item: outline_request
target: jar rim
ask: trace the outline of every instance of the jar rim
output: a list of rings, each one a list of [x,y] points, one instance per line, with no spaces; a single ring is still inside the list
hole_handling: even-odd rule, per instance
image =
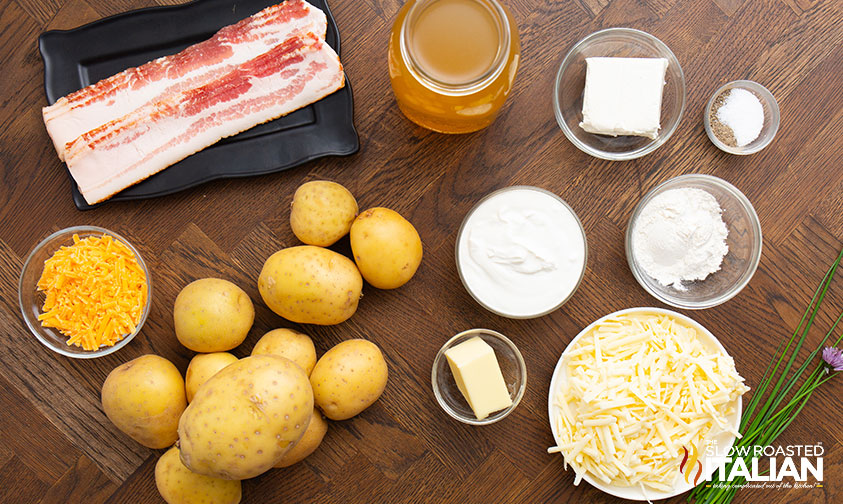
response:
[[[456,84],[443,81],[434,77],[424,70],[414,57],[412,53],[410,41],[410,27],[421,13],[431,4],[439,0],[419,0],[411,5],[407,14],[402,21],[399,46],[402,59],[410,72],[418,82],[435,92],[442,94],[455,95],[469,94],[484,88],[500,76],[507,64],[507,57],[512,38],[508,16],[502,5],[496,0],[470,0],[488,8],[496,23],[500,35],[497,53],[492,63],[484,73],[470,81]]]

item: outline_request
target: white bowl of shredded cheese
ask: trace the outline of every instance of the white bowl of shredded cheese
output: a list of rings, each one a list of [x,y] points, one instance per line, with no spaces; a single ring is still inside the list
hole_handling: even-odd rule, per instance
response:
[[[547,451],[561,453],[576,474],[575,485],[584,480],[608,494],[629,500],[650,501],[676,496],[705,481],[716,469],[716,462],[705,455],[716,449],[717,455],[727,452],[734,442],[740,425],[742,396],[748,389],[735,369],[733,360],[714,335],[691,318],[669,310],[654,308],[631,308],[610,314],[595,321],[574,338],[560,357],[551,379],[548,401],[549,421],[556,445]]]

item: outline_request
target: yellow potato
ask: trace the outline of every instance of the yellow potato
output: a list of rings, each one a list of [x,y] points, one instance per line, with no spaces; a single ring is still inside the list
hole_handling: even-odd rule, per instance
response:
[[[179,419],[186,406],[184,381],[178,369],[168,360],[156,355],[144,355],[121,365],[110,372],[103,385],[101,395],[103,410],[107,416],[117,428],[144,446],[157,449],[172,446],[178,437],[177,430]]]
[[[181,462],[192,471],[211,477],[240,480],[255,477],[271,468],[303,436],[312,415],[313,394],[307,377],[301,367],[286,358],[270,355],[258,355],[244,358],[224,368],[201,386],[182,416],[178,428]]]
[[[415,273],[422,259],[422,243],[417,231],[412,224],[395,211],[384,208],[373,208],[363,212],[355,219],[350,231],[350,240],[354,259],[364,279],[374,287],[382,289],[393,289],[404,285]]]
[[[191,402],[196,392],[200,386],[219,371],[230,364],[239,360],[233,355],[226,352],[217,352],[206,354],[197,354],[190,362],[185,375],[185,381],[187,401]]]
[[[315,451],[321,443],[328,429],[328,423],[323,417],[319,410],[314,408],[310,422],[303,436],[282,458],[274,467],[278,468],[287,467],[303,460]]]
[[[265,303],[278,315],[294,322],[324,325],[331,325],[343,322],[355,313],[362,290],[362,277],[352,261],[342,255],[327,249],[313,246],[298,246],[280,250],[267,259],[261,272],[258,282],[259,291]]]
[[[158,459],[155,469],[155,480],[156,486],[162,498],[169,504],[238,504],[241,500],[242,493],[240,480],[225,480],[206,476],[194,473],[184,466],[179,459],[179,448],[174,446]]]
[[[267,332],[254,346],[251,355],[260,355],[269,354],[287,358],[299,365],[309,377],[316,363],[316,351],[313,342],[307,335],[291,329],[282,328]]]
[[[315,403],[330,420],[343,420],[353,417],[371,405],[380,397],[387,383],[388,373],[387,365],[379,348],[372,342],[361,339],[352,339],[340,343],[328,350],[318,361],[310,377]]]
[[[328,181],[311,181],[302,185],[296,190],[291,207],[290,223],[294,234],[305,244],[327,247],[333,244],[348,233],[352,222],[358,213],[358,205],[352,194],[342,185]]]
[[[254,307],[247,293],[229,281],[213,278],[206,278],[195,281],[184,287],[177,297],[174,306],[174,319],[176,336],[184,346],[197,352],[208,353],[225,351],[235,348],[245,339],[254,321]]]

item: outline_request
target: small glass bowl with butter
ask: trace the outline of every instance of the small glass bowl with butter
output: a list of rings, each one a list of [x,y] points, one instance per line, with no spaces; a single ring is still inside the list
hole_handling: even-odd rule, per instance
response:
[[[447,414],[460,422],[472,425],[487,425],[497,422],[509,415],[518,405],[526,389],[527,374],[525,362],[520,352],[513,342],[502,334],[493,330],[478,328],[462,332],[449,339],[441,348],[434,359],[431,376],[433,392],[438,403]],[[446,355],[447,351],[476,337],[478,337],[492,348],[512,403],[504,409],[492,412],[484,418],[479,420],[458,386]]]
[[[678,127],[684,110],[686,95],[684,74],[676,56],[662,41],[643,31],[627,28],[610,28],[593,33],[575,44],[563,59],[556,77],[553,100],[556,119],[565,136],[579,149],[597,158],[616,161],[636,159],[653,151],[666,142]],[[616,97],[622,106],[601,107],[599,98],[590,107],[596,115],[614,114],[618,109],[618,117],[596,117],[605,129],[610,124],[614,131],[598,134],[584,130],[584,101],[589,92],[595,97]],[[621,60],[622,59],[661,59],[667,63],[667,68],[655,69],[645,61]],[[663,89],[657,89],[660,73],[654,74],[657,70],[664,73]],[[592,58],[602,65],[588,64],[586,60]],[[626,134],[622,131],[638,131],[634,134]],[[593,74],[590,79],[586,79],[587,71]],[[624,82],[617,90],[617,82]]]

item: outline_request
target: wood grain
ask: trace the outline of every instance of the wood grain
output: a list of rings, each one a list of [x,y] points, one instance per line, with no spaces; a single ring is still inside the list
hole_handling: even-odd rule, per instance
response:
[[[352,157],[322,160],[279,174],[209,183],[171,196],[143,201],[111,203],[84,214],[73,209],[65,168],[57,160],[42,124],[43,64],[37,51],[37,35],[45,29],[67,29],[133,8],[180,3],[176,0],[13,0],[0,2],[0,393],[0,503],[159,503],[152,472],[160,452],[141,447],[113,427],[100,409],[99,389],[111,368],[150,351],[172,360],[183,373],[193,353],[179,345],[173,334],[172,306],[179,289],[196,278],[213,275],[235,281],[256,301],[256,323],[235,355],[246,356],[262,333],[277,327],[295,327],[311,335],[320,354],[337,342],[354,337],[370,338],[384,349],[391,375],[383,399],[354,420],[331,423],[323,445],[302,463],[244,482],[244,502],[392,503],[397,502],[618,502],[585,484],[576,487],[561,458],[544,453],[553,440],[546,419],[547,386],[559,354],[582,327],[610,311],[635,306],[660,306],[637,285],[627,266],[623,241],[629,215],[643,194],[658,183],[683,173],[709,173],[731,181],[752,200],[760,216],[765,239],[760,267],[745,291],[724,305],[689,314],[712,330],[729,350],[749,384],[756,387],[777,344],[791,332],[833,255],[843,246],[843,142],[843,1],[827,0],[506,0],[518,24],[522,42],[522,61],[511,97],[493,126],[472,135],[444,136],[416,127],[401,115],[392,96],[386,68],[386,42],[401,0],[331,0],[343,40],[343,65],[354,85],[355,119],[362,150]],[[288,208],[295,188],[305,181],[326,178],[345,184],[356,196],[361,207],[386,206],[401,212],[419,228],[426,257],[414,280],[399,290],[382,292],[366,285],[357,315],[334,327],[295,326],[277,317],[261,303],[255,282],[265,258],[280,248],[298,244],[288,225]],[[51,231],[78,224],[98,224],[127,236],[141,251],[152,272],[154,292],[151,316],[139,337],[117,354],[93,361],[74,361],[51,354],[29,335],[17,308],[17,279],[26,253]],[[556,68],[570,45],[593,31],[612,26],[629,26],[651,32],[669,45],[682,63],[688,90],[685,114],[675,135],[656,152],[636,161],[613,163],[588,157],[563,138],[550,107]],[[563,196],[582,218],[589,241],[589,265],[579,292],[563,308],[538,320],[505,320],[481,309],[460,285],[453,258],[457,229],[466,212],[487,192],[513,184],[538,185]],[[430,388],[430,365],[438,348],[451,334],[473,327],[489,327],[509,335],[521,348],[530,374],[523,403],[508,419],[483,429],[454,423],[436,404]],[[710,94],[723,83],[743,77],[766,85],[778,99],[783,119],[774,143],[760,153],[745,157],[722,154],[707,140],[700,117]],[[843,502],[843,445],[839,431],[841,385],[838,379],[823,387],[778,442],[826,446],[824,487],[808,490],[739,492],[736,502]],[[843,279],[838,279],[808,341],[815,343],[843,305]],[[349,255],[347,239],[332,248]]]
[[[41,500],[41,504],[54,503],[60,503],[83,502],[87,504],[100,504],[106,501],[117,489],[117,485],[108,479],[87,456],[83,455],[76,460],[75,464],[50,487]]]

